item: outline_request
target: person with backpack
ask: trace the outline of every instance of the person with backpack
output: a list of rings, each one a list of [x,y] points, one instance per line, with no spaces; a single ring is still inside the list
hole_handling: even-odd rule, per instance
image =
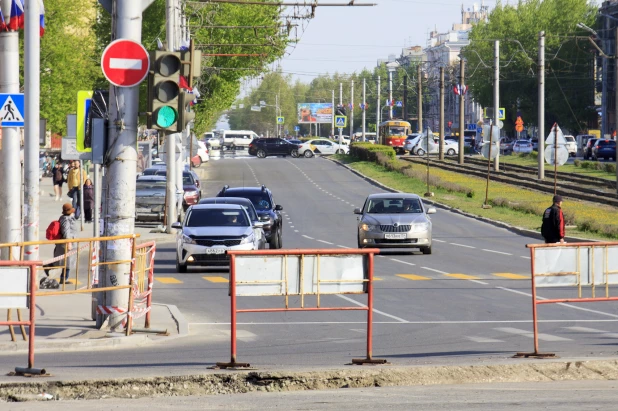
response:
[[[561,207],[563,201],[561,195],[555,195],[553,198],[553,204],[544,211],[541,229],[541,233],[546,243],[565,243],[564,236],[565,238],[565,224],[563,212]]]
[[[52,173],[52,177],[55,196],[55,201],[60,201],[62,194],[62,186],[65,180],[64,179],[63,171],[61,163],[56,163],[53,169]]]
[[[62,214],[58,220],[51,222],[46,231],[46,237],[48,240],[71,239],[75,239],[75,233],[73,225],[75,221],[73,214],[76,212],[71,203],[65,203],[62,208]],[[64,256],[73,249],[73,243],[61,243],[55,245],[54,252],[54,257]],[[65,283],[69,278],[70,267],[75,264],[75,256],[69,256],[64,258],[66,267],[60,277],[60,283]],[[51,267],[63,265],[59,260],[45,267],[45,274],[49,277],[49,271]]]

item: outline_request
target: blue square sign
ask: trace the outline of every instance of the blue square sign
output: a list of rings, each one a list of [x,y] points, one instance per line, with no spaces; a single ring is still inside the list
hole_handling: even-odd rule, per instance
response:
[[[3,127],[24,127],[24,94],[0,94],[0,122]]]

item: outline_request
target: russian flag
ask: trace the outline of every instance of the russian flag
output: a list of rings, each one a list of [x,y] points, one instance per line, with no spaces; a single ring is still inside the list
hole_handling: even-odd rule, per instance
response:
[[[16,31],[21,28],[24,29],[24,8],[22,0],[11,0],[9,21],[7,27],[9,30]]]
[[[39,11],[40,13],[40,36],[42,37],[44,35],[45,31],[44,10],[44,7],[43,0],[38,0],[40,9]]]
[[[0,9],[0,31],[5,31],[7,27],[6,26],[6,25],[3,14],[1,8]]]

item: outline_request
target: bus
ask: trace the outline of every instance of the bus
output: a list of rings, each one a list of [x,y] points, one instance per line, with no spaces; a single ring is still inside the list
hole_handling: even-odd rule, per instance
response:
[[[386,145],[393,147],[397,153],[404,153],[403,146],[408,135],[411,134],[411,126],[409,122],[398,120],[389,120],[382,122],[379,126],[379,144]]]

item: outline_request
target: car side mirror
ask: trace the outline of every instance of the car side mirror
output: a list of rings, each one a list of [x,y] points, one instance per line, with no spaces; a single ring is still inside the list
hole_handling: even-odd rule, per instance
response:
[[[436,212],[436,208],[432,207],[431,207],[427,209],[426,214],[435,214]]]
[[[283,209],[284,208],[280,205],[276,205],[275,207],[275,211],[282,211]]]
[[[362,212],[360,208],[355,208],[353,212],[355,213],[353,214],[360,214],[358,215],[362,214]]]
[[[172,223],[171,227],[175,229],[182,229],[182,223],[178,222],[173,222],[175,223]]]

